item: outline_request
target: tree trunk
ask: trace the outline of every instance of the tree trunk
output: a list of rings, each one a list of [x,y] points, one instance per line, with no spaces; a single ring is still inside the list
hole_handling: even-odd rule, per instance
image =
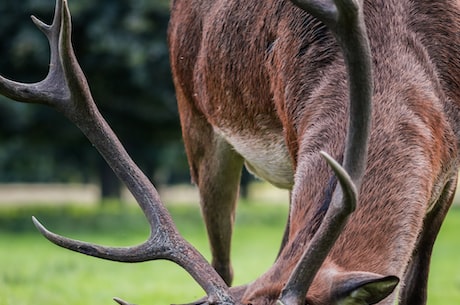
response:
[[[101,161],[99,168],[100,168],[99,172],[100,182],[101,196],[102,202],[109,200],[119,200],[121,197],[121,183],[112,170],[105,162]]]

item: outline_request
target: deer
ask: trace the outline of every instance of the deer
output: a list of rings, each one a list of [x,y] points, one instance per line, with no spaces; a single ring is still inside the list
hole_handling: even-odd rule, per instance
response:
[[[0,77],[0,94],[20,102],[42,104],[55,108],[81,129],[134,196],[151,227],[150,237],[143,244],[123,248],[102,246],[61,236],[47,229],[34,217],[35,226],[50,241],[62,247],[91,256],[122,262],[141,262],[166,258],[184,268],[203,289],[207,296],[191,304],[254,305],[425,304],[431,252],[437,235],[452,202],[457,182],[460,130],[460,1],[442,0],[271,0],[262,2],[231,0],[172,0],[168,39],[172,69],[184,142],[193,181],[199,189],[201,208],[213,256],[211,264],[179,234],[156,189],[132,160],[98,110],[83,72],[77,61],[71,42],[71,18],[67,0],[56,0],[55,16],[50,26],[33,17],[33,21],[48,39],[50,46],[50,69],[44,80],[34,84],[26,84]],[[242,166],[274,185],[290,191],[289,216],[277,258],[268,271],[247,285],[231,287],[233,273],[230,260],[231,238]],[[130,304],[116,297],[118,304]]]

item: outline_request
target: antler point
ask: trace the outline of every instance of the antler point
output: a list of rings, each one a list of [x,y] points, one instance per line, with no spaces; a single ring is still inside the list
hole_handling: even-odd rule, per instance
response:
[[[45,231],[46,231],[46,229],[35,216],[32,216],[32,220],[35,226],[40,232]]]
[[[29,16],[31,17],[32,21],[41,31],[47,33],[45,32],[49,31],[50,26],[33,15]]]
[[[130,303],[129,303],[117,297],[114,297],[113,300],[119,304],[122,305],[135,305]]]

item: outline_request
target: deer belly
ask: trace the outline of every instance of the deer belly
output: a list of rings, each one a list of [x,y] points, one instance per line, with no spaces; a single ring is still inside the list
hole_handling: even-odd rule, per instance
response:
[[[219,130],[218,133],[223,136],[228,143],[245,159],[246,168],[250,172],[258,177],[267,181],[275,186],[286,189],[291,189],[294,182],[294,175],[292,162],[283,136],[279,134],[253,135],[246,135],[236,134]]]

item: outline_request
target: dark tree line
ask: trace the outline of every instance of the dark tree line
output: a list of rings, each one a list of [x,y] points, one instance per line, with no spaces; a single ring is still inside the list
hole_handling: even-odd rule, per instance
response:
[[[188,179],[188,171],[180,137],[180,129],[169,67],[166,37],[168,18],[168,1],[94,0],[74,0],[70,2],[73,19],[73,41],[77,55],[88,79],[94,96],[103,114],[112,126],[134,159],[149,176],[162,182],[171,179]],[[99,156],[76,128],[69,123],[59,114],[48,108],[17,103],[0,98],[0,182],[20,181],[25,182],[78,182],[101,181],[105,196],[116,196],[119,189],[118,183]],[[51,20],[54,7],[54,0],[1,0],[0,5],[0,74],[17,80],[33,82],[42,79],[47,71],[49,53],[46,40],[30,20],[28,15],[32,14],[47,22]]]

